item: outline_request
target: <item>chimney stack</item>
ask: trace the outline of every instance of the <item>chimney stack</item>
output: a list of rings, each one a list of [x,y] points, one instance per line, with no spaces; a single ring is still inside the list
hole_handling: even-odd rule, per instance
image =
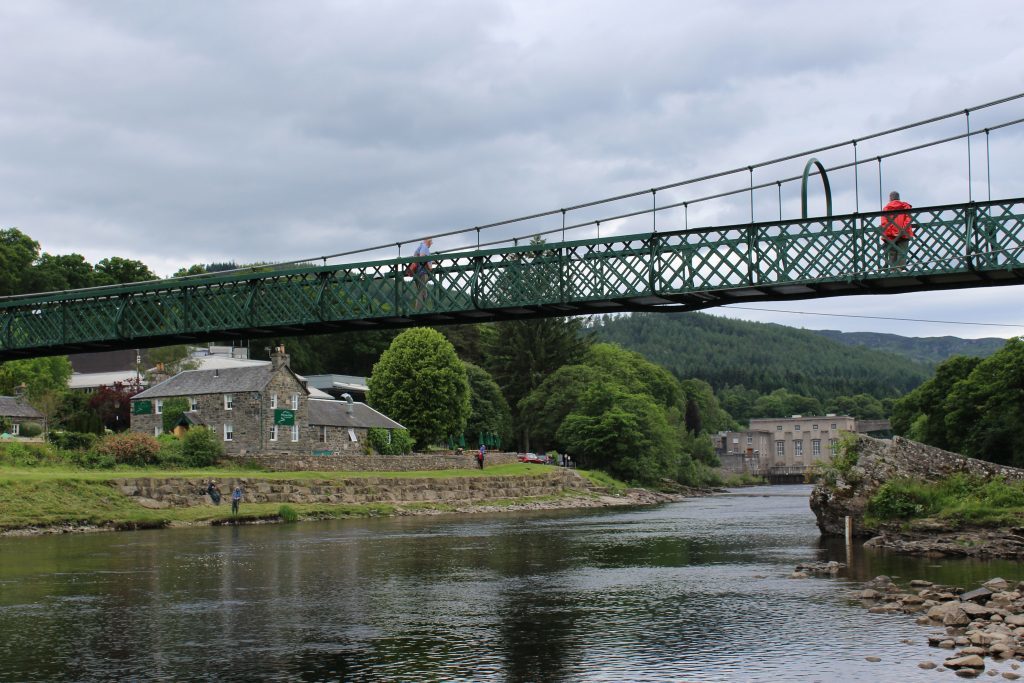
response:
[[[272,352],[270,357],[272,365],[274,371],[278,370],[283,367],[290,367],[290,361],[289,357],[285,352],[285,348],[283,344],[274,348],[274,351]]]

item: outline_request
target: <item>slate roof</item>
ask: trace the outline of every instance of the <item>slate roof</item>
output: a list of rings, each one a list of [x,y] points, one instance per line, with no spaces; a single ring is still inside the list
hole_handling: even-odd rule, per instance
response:
[[[42,419],[43,415],[38,410],[14,397],[0,396],[0,416],[7,417]]]
[[[132,397],[132,400],[212,394],[235,393],[262,391],[270,380],[274,371],[269,363],[264,365],[245,367],[228,368],[216,370],[198,370],[184,371]]]
[[[310,425],[361,428],[377,427],[391,429],[404,429],[402,425],[363,403],[355,402],[351,404],[352,413],[347,412],[350,405],[345,401],[310,399],[308,403],[308,421]]]

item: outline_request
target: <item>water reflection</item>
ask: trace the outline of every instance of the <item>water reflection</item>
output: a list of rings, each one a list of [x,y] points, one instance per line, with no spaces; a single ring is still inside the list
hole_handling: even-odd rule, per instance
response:
[[[1006,562],[941,562],[855,551],[848,572],[836,579],[788,580],[795,563],[814,559],[847,561],[845,545],[821,542],[807,505],[807,487],[775,487],[651,508],[615,511],[568,511],[515,515],[422,517],[0,540],[0,680],[354,680],[453,681],[872,680],[931,680],[915,663],[937,655],[923,644],[925,631],[903,616],[871,615],[842,597],[851,585],[880,574],[966,585],[994,576],[1020,580],[1020,566]],[[864,661],[867,654],[883,657],[883,665]]]

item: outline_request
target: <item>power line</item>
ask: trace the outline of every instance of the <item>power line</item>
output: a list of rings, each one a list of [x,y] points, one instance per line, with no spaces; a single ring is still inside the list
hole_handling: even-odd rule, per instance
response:
[[[1024,328],[1024,324],[1011,324],[976,322],[953,321],[921,319],[864,315],[825,313],[819,313],[778,309],[745,307],[741,306],[727,305],[722,308],[767,312],[785,313],[789,314],[834,317],[867,319],[944,324],[974,326],[985,326],[1019,328]]]

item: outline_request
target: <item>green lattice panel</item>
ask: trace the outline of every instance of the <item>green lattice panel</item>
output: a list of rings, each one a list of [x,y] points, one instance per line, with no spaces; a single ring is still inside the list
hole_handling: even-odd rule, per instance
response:
[[[982,207],[977,216],[975,226],[975,262],[980,267],[1018,269],[1024,267],[1024,203],[1000,203],[986,207]]]
[[[567,250],[565,259],[564,292],[566,301],[588,301],[634,297],[651,293],[651,242],[658,239],[653,237],[649,239],[637,239],[605,243],[593,242],[579,245]]]
[[[255,291],[250,304],[250,319],[256,326],[269,327],[280,325],[299,325],[316,319],[318,287],[319,282],[314,272],[304,274],[277,276],[261,280]]]
[[[711,229],[681,234],[682,243],[674,249],[686,268],[673,267],[673,272],[686,272],[687,280],[680,282],[675,280],[665,283],[666,290],[679,292],[709,290],[745,286],[752,282],[749,259],[751,252],[747,228]]]
[[[519,248],[503,254],[490,254],[479,261],[478,295],[481,306],[491,308],[540,305],[560,301],[560,279],[559,256],[557,250],[534,250]]]
[[[62,313],[64,318],[65,341],[70,343],[91,342],[116,338],[116,323],[118,299],[114,297],[105,298],[77,299],[66,302],[65,309]]]
[[[198,286],[191,290],[188,305],[190,325],[191,330],[197,332],[240,329],[251,327],[248,312],[248,297],[251,287],[249,279],[245,281]],[[251,280],[255,283],[259,280]]]
[[[132,339],[179,333],[185,325],[181,300],[184,295],[180,289],[175,291],[149,292],[132,295],[127,298],[117,332],[123,337]]]
[[[428,278],[428,295],[426,311],[441,313],[463,311],[472,308],[472,294],[476,271],[476,263],[472,256],[463,255],[443,257],[436,262]]]
[[[756,226],[751,262],[756,274],[754,282],[759,285],[843,279],[854,273],[858,250],[858,233],[853,219],[840,220],[812,220],[769,225]]]

